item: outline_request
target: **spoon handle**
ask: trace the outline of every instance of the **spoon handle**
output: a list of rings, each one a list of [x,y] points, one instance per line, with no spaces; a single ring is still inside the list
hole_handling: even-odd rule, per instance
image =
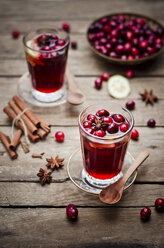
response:
[[[66,73],[68,84],[69,92],[73,92],[78,90],[77,85],[76,87],[75,79],[72,73],[71,73],[69,64],[67,63],[66,69]]]
[[[149,155],[149,152],[145,150],[144,150],[142,151],[141,151],[134,161],[132,165],[131,165],[125,173],[122,179],[122,183],[126,183],[129,178],[138,167],[146,160]]]

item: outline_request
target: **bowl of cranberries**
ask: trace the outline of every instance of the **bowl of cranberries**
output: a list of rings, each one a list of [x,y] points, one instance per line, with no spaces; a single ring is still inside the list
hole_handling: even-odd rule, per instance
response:
[[[116,63],[128,65],[134,65],[142,63],[155,58],[163,52],[164,34],[164,29],[162,25],[152,18],[137,14],[123,13],[114,14],[101,17],[91,23],[87,31],[87,39],[92,50],[99,56],[111,62]]]

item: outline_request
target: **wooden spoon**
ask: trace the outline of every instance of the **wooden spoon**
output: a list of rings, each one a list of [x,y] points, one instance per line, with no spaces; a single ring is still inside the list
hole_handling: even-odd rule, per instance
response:
[[[126,183],[129,178],[138,167],[146,160],[149,155],[149,152],[145,150],[143,151],[141,151],[139,155],[137,157],[133,163],[127,170],[121,179],[113,184],[108,186],[101,191],[99,195],[100,200],[105,203],[109,204],[113,204],[117,202],[121,199],[124,187]]]
[[[67,64],[66,70],[66,74],[68,83],[68,92],[67,101],[72,104],[76,105],[80,104],[84,102],[85,98],[84,94],[79,90],[75,83],[75,80],[73,74],[71,73],[69,65]]]

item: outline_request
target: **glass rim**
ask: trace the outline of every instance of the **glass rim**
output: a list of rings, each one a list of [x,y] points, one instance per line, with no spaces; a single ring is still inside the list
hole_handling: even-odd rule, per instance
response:
[[[26,48],[36,52],[43,53],[50,53],[62,50],[63,49],[69,45],[70,41],[69,35],[68,32],[64,31],[62,28],[52,27],[54,28],[50,28],[46,27],[48,28],[43,28],[33,29],[26,32],[23,37],[23,43]],[[64,39],[66,42],[66,44],[60,48],[49,50],[51,51],[41,51],[43,50],[39,51],[37,50],[28,46],[27,45],[25,40],[28,35],[33,32],[40,31],[38,30],[42,30],[44,29],[49,29],[57,31],[60,31],[66,34],[66,38]]]
[[[131,124],[128,130],[124,133],[115,137],[109,138],[105,137],[101,137],[95,136],[92,134],[91,134],[88,132],[86,130],[83,126],[81,122],[81,117],[85,110],[86,111],[89,107],[94,106],[97,104],[93,104],[88,106],[80,112],[79,116],[78,121],[80,127],[84,132],[87,135],[98,140],[110,141],[114,140],[118,140],[123,137],[127,135],[129,133],[130,133],[134,125],[134,118],[130,111],[126,108],[117,103],[116,105],[121,107],[121,109],[122,109],[128,113],[131,119]]]

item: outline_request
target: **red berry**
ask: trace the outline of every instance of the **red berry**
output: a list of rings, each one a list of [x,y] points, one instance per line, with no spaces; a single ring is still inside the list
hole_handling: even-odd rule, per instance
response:
[[[164,198],[157,198],[155,202],[155,207],[158,212],[164,212]]]
[[[105,136],[105,132],[102,130],[96,130],[94,134],[96,136],[100,137],[104,137]]]
[[[111,134],[117,133],[118,131],[118,125],[115,123],[110,123],[107,129],[107,131]]]
[[[56,43],[56,45],[60,46],[64,46],[65,45],[65,41],[62,39],[58,39]]]
[[[156,40],[155,38],[155,44],[162,44],[162,39],[161,38],[157,38]]]
[[[12,33],[13,38],[17,39],[20,35],[20,31],[18,30],[14,30]]]
[[[74,204],[69,204],[66,208],[66,213],[67,217],[71,220],[76,220],[78,216],[78,210]]]
[[[51,47],[49,46],[45,46],[40,50],[46,51],[50,51],[51,49]]]
[[[126,76],[129,78],[133,78],[134,76],[134,72],[132,70],[128,70],[126,73]]]
[[[131,43],[128,42],[124,44],[124,51],[127,55],[128,54],[131,52]]]
[[[126,108],[129,110],[133,110],[135,107],[135,102],[133,100],[129,100],[126,104]]]
[[[104,73],[101,75],[101,79],[105,81],[107,81],[108,80],[110,75],[108,74],[110,73]]]
[[[125,121],[125,118],[120,114],[115,114],[111,117],[113,117],[114,121],[120,123]]]
[[[135,55],[133,56],[138,55],[139,52],[137,48],[133,47],[132,48],[132,52],[131,50],[132,55]]]
[[[68,23],[63,23],[62,25],[62,29],[66,31],[67,32],[71,31],[70,30],[70,24]]]
[[[128,130],[129,126],[127,123],[122,123],[120,126],[120,131],[122,132],[126,132]]]
[[[87,121],[84,121],[83,123],[83,127],[86,128],[90,128],[92,126],[91,122]]]
[[[141,219],[144,221],[148,221],[150,219],[151,213],[151,209],[147,207],[146,207],[142,209],[140,213]]]
[[[130,40],[131,41],[133,37],[133,33],[131,31],[127,31],[126,34],[127,41],[128,40]]]
[[[123,45],[119,44],[115,47],[115,49],[116,53],[121,54],[122,54],[122,53],[124,49]]]
[[[55,135],[56,141],[61,142],[63,142],[65,137],[64,133],[61,131],[59,131],[55,133]]]
[[[155,51],[155,49],[154,48],[149,46],[148,48],[147,46],[147,51],[150,55],[154,53]]]
[[[109,112],[106,110],[104,109],[100,109],[102,110],[98,110],[96,114],[98,117],[107,116],[109,116]]]
[[[102,118],[101,116],[101,121],[105,122],[106,123],[112,123],[113,121],[113,119],[111,117],[107,116],[103,116]]]
[[[139,132],[135,129],[133,128],[131,135],[131,138],[134,140],[138,140],[139,136]]]
[[[90,115],[87,116],[87,118],[90,122],[94,123],[95,121],[95,117],[96,119],[95,115],[90,114]]]
[[[95,88],[100,89],[101,89],[102,85],[102,79],[101,78],[97,78],[95,81]]]
[[[72,41],[71,44],[71,48],[76,50],[77,48],[77,42],[76,41]]]
[[[156,123],[157,122],[153,119],[149,119],[151,120],[148,120],[147,125],[149,127],[155,127]]]
[[[148,41],[146,40],[142,40],[141,42],[140,40],[139,46],[141,50],[146,50],[148,46]]]

